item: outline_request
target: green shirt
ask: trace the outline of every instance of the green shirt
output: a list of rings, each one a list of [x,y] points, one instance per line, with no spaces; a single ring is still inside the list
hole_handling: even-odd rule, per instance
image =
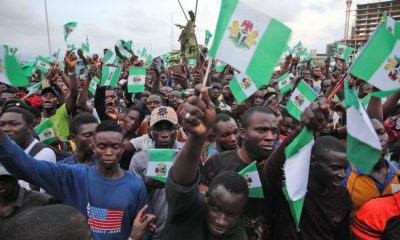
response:
[[[54,115],[50,116],[50,120],[53,128],[57,137],[58,137],[62,140],[68,140],[69,134],[69,126],[70,118],[67,111],[65,104],[63,104],[63,105],[59,107]],[[42,122],[48,118],[42,118],[41,121]]]

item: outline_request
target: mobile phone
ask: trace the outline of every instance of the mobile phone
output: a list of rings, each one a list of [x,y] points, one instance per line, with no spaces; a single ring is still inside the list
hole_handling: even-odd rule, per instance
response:
[[[154,62],[155,64],[156,62],[156,67],[159,73],[162,74],[165,72],[163,61],[161,58],[162,57],[158,57],[153,60]]]

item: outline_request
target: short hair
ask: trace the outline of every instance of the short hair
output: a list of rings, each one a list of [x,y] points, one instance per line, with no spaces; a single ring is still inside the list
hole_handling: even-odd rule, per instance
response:
[[[36,107],[32,106],[28,106],[29,113],[30,112],[31,112],[35,118],[41,118],[41,113],[40,109],[39,109]]]
[[[213,123],[212,124],[212,129],[214,133],[217,131],[217,126],[219,122],[227,122],[231,120],[235,120],[232,117],[227,114],[223,113],[218,113],[220,114],[217,114],[215,119]]]
[[[90,113],[86,112],[82,112],[80,113],[74,117],[70,123],[69,128],[70,133],[75,134],[75,135],[80,131],[80,127],[85,124],[98,123],[98,120]]]
[[[330,152],[337,152],[346,153],[346,149],[340,141],[336,138],[332,136],[322,136],[317,138],[312,148],[311,153],[314,157],[310,158],[315,160],[319,159],[323,156]]]
[[[121,127],[116,120],[108,120],[101,122],[96,128],[96,133],[109,131],[122,133],[122,129]]]
[[[137,120],[141,122],[143,121],[145,116],[144,115],[143,111],[140,110],[136,107],[131,108],[133,107],[129,108],[128,107],[125,111],[126,116],[127,115],[131,112],[134,111],[139,113],[139,118]]]
[[[249,109],[244,112],[241,118],[242,127],[244,128],[248,128],[249,126],[249,121],[252,115],[257,112],[268,114],[270,114],[274,115],[274,114],[269,108],[262,106],[256,106]]]
[[[8,113],[10,112],[15,113],[21,114],[23,119],[27,125],[35,123],[34,122],[34,117],[32,113],[27,110],[23,108],[17,107],[10,107],[5,110],[3,114]]]
[[[162,95],[158,93],[152,93],[148,96],[150,97],[151,96],[158,96],[160,98],[161,104],[162,105],[164,105],[164,99],[163,95]]]
[[[34,240],[38,239],[45,240],[51,240],[55,239],[62,240],[77,240],[86,239],[90,234],[89,227],[83,222],[86,222],[86,218],[76,209],[70,206],[59,204],[51,205],[31,208],[21,212],[13,218],[4,230],[2,237],[9,240]]]
[[[236,172],[232,171],[228,170],[230,171],[221,171],[211,182],[208,189],[208,192],[211,193],[219,186],[223,186],[228,192],[235,194],[243,194],[247,199],[249,194],[249,190],[248,185],[244,177],[240,175]]]

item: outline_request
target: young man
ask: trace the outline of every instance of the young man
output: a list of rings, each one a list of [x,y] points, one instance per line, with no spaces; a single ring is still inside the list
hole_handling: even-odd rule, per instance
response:
[[[273,150],[278,139],[278,121],[273,112],[267,108],[258,106],[251,108],[244,113],[242,117],[242,127],[240,134],[243,142],[240,148],[215,154],[208,159],[201,170],[201,184],[200,188],[203,192],[220,172],[228,170],[236,172],[239,172],[250,164],[255,161],[260,164],[267,159]],[[249,239],[262,239],[266,229],[266,221],[264,216],[265,206],[263,199],[250,198],[244,210],[242,223],[246,230]],[[262,170],[262,164],[258,167]]]
[[[330,136],[326,136],[317,138],[311,150],[310,168],[308,184],[308,190],[305,196],[304,204],[302,210],[300,224],[300,232],[296,231],[295,223],[288,203],[283,193],[282,189],[285,179],[283,168],[285,161],[285,147],[288,146],[297,135],[298,130],[284,140],[264,164],[264,176],[265,182],[264,186],[265,198],[268,211],[266,216],[271,225],[270,230],[270,239],[330,239],[345,240],[350,238],[349,224],[351,204],[351,200],[348,191],[340,184],[345,176],[345,171],[348,166],[346,155],[346,150],[339,140]],[[329,122],[327,118],[329,109],[329,106],[324,99],[320,99],[319,102],[315,102],[305,109],[302,115],[302,124],[307,126],[311,130],[317,131],[321,129]]]
[[[36,185],[41,187],[61,201],[76,208],[87,217],[93,239],[127,239],[131,234],[131,228],[133,220],[138,212],[148,201],[145,186],[138,178],[122,170],[118,163],[123,151],[123,141],[122,128],[114,121],[105,121],[97,126],[92,146],[97,162],[96,166],[57,164],[37,160],[27,155],[0,130],[0,163],[15,176],[29,181]]]
[[[144,181],[148,191],[153,212],[157,217],[155,222],[157,229],[153,237],[154,240],[162,238],[167,214],[167,204],[165,194],[165,184],[161,182],[148,177],[146,177],[148,162],[148,152],[144,150],[138,152],[133,156],[129,167],[129,171]],[[165,107],[161,106],[153,111],[151,115],[150,126],[150,133],[154,142],[149,147],[149,149],[172,149],[177,150],[173,153],[175,158],[183,145],[176,141],[178,125],[178,119],[174,110],[170,107]]]
[[[71,122],[69,127],[70,131],[70,139],[75,143],[76,147],[75,151],[73,155],[60,161],[60,163],[71,164],[86,164],[91,165],[96,163],[94,157],[92,146],[93,142],[93,139],[98,123],[97,119],[91,114],[86,112],[82,112],[77,115]]]
[[[190,97],[183,105],[178,112],[183,122],[183,126],[188,133],[188,139],[185,145],[182,149],[169,173],[166,185],[166,194],[168,205],[168,215],[164,235],[164,239],[169,240],[194,239],[192,240],[215,239],[246,240],[247,238],[245,231],[240,225],[240,217],[247,200],[248,194],[248,189],[247,184],[243,177],[234,172],[230,171],[224,172],[217,176],[210,185],[205,197],[199,192],[199,156],[207,136],[207,132],[215,117],[215,107],[208,97],[208,90],[203,87],[201,97],[194,96]]]
[[[47,147],[40,147],[45,144],[40,143],[37,139],[33,138],[34,122],[34,116],[27,110],[23,108],[19,107],[13,107],[6,109],[0,118],[0,127],[3,132],[24,150],[25,153],[37,159],[53,162],[56,163],[56,156],[54,152],[51,148]],[[30,190],[32,186],[26,181],[20,180],[19,184],[23,187]],[[39,188],[34,188],[35,190],[39,190]],[[38,148],[38,150],[34,149]]]

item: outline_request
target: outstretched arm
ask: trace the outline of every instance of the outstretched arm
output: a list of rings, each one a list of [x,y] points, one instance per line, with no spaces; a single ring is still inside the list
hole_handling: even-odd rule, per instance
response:
[[[72,114],[73,111],[76,106],[76,104],[78,96],[78,89],[77,76],[75,73],[75,67],[77,62],[77,58],[74,53],[70,53],[68,50],[67,52],[64,59],[67,70],[69,72],[70,80],[70,86],[69,84],[70,93],[67,98],[66,101],[65,106],[67,111],[69,115]]]
[[[194,96],[190,97],[178,110],[178,113],[184,128],[188,134],[188,139],[178,156],[171,171],[175,183],[184,186],[191,186],[196,179],[199,166],[201,152],[209,129],[215,117],[215,107],[209,98],[207,88],[202,88],[200,97]]]

